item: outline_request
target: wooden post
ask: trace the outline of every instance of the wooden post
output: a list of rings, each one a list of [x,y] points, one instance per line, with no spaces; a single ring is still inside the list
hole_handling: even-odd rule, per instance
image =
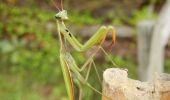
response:
[[[155,78],[153,82],[143,82],[136,80],[131,79],[127,77],[128,75],[128,74],[127,70],[125,70],[117,68],[110,68],[105,71],[103,75],[104,80],[103,81],[103,93],[102,100],[169,100],[170,96],[170,75],[168,74],[155,74]]]
[[[138,35],[137,33],[138,47],[138,75],[140,80],[142,81],[146,81],[147,79],[147,74],[142,74],[145,73],[148,68],[147,69],[149,62],[149,55],[152,36],[152,30],[154,23],[154,22],[150,20],[146,20],[144,21],[140,21],[142,22],[138,23],[137,27]]]
[[[147,77],[148,79],[146,80],[153,80],[153,74],[156,72],[162,73],[164,70],[164,51],[165,45],[166,45],[170,35],[170,21],[169,23],[170,19],[170,0],[167,0],[160,13],[157,21],[155,24],[153,31],[153,35],[151,43],[150,53],[149,57],[149,61],[147,73]]]
[[[153,75],[155,72],[159,72],[160,73],[164,71],[164,51],[165,45],[166,45],[170,35],[170,22],[166,22],[169,20],[170,20],[170,0],[167,0],[161,11],[157,21],[155,23],[153,27],[153,21],[143,21],[139,23],[137,27],[138,29],[138,65],[139,63],[138,70],[138,75],[140,80],[144,81],[149,80],[153,80]],[[146,74],[143,74],[144,73]]]

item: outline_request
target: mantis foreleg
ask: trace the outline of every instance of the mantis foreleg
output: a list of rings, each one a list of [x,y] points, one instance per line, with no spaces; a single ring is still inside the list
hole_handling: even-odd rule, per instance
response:
[[[115,38],[115,31],[113,27],[111,26],[106,27],[104,26],[100,27],[98,31],[86,42],[87,43],[81,44],[75,37],[66,27],[63,22],[57,22],[59,23],[60,31],[69,42],[74,48],[75,49],[78,51],[83,51],[87,50],[93,46],[96,45],[101,45],[104,41],[106,37],[106,36],[110,31],[112,34],[112,42],[110,46],[110,47],[114,44],[116,39]]]

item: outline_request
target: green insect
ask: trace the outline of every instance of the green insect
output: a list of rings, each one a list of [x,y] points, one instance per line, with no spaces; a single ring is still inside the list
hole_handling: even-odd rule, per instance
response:
[[[66,87],[69,100],[75,100],[75,96],[73,82],[73,77],[80,89],[79,92],[79,100],[82,98],[82,92],[81,85],[84,84],[91,88],[93,90],[97,92],[102,95],[103,94],[94,88],[87,82],[90,70],[92,65],[96,68],[93,58],[99,50],[102,50],[106,55],[106,53],[102,47],[101,46],[105,40],[107,33],[111,32],[112,34],[112,41],[110,45],[110,49],[114,45],[116,40],[115,31],[113,27],[111,26],[105,27],[107,26],[102,26],[87,42],[83,44],[78,41],[73,34],[73,32],[72,34],[66,26],[65,27],[64,21],[68,20],[67,11],[62,9],[55,15],[55,18],[57,23],[58,33],[60,45],[60,61]],[[78,67],[78,66],[76,63],[76,62],[70,53],[68,52],[67,47],[65,43],[67,41],[76,51],[81,52],[83,52],[88,50],[94,46],[97,46],[97,48],[94,53],[90,56],[82,67]],[[85,69],[85,68],[89,68],[88,69],[86,77],[84,77],[79,73]],[[98,76],[98,72],[96,70],[96,72]],[[74,76],[74,77],[71,76],[75,75]]]

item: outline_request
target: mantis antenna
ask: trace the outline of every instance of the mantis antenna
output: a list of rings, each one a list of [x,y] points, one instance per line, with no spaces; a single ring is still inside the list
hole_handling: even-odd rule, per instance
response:
[[[61,8],[63,11],[63,0],[61,0]]]
[[[51,0],[53,3],[55,7],[55,9],[56,7],[58,11],[61,11],[58,7],[56,3],[55,4],[54,0]]]

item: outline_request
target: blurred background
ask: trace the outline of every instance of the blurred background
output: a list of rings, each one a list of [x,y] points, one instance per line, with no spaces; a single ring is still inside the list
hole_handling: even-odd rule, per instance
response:
[[[53,2],[49,0],[1,0],[0,3],[0,98],[3,100],[67,100],[67,96],[62,73],[59,61],[59,45],[56,22],[53,16],[58,12],[54,5],[55,1],[58,7],[61,8],[60,4],[60,0],[55,0]],[[64,8],[68,11],[69,20],[66,24],[70,30],[74,33],[78,39],[82,42],[86,41],[101,25],[114,25],[117,33],[117,41],[112,51],[109,55],[112,59],[119,67],[128,69],[129,77],[135,79],[142,79],[139,69],[139,50],[138,46],[139,42],[138,31],[137,25],[143,20],[156,21],[166,1],[166,0],[113,0],[64,0],[63,3]],[[95,58],[96,65],[102,78],[102,72],[109,67],[115,67],[102,52],[99,52]],[[166,73],[170,73],[170,42],[167,42],[165,46],[164,54],[163,68]],[[85,86],[83,86],[84,91],[83,98],[86,100],[99,100],[100,95]],[[89,54],[88,52],[82,53],[78,53],[73,50],[72,47],[68,47],[71,48],[71,53],[75,58],[78,64],[81,65],[88,59]],[[97,76],[92,74],[94,70],[93,68],[90,75],[89,83],[99,90],[101,91],[101,87],[99,82],[95,80]],[[108,37],[103,47],[107,50],[108,45],[112,39]]]

